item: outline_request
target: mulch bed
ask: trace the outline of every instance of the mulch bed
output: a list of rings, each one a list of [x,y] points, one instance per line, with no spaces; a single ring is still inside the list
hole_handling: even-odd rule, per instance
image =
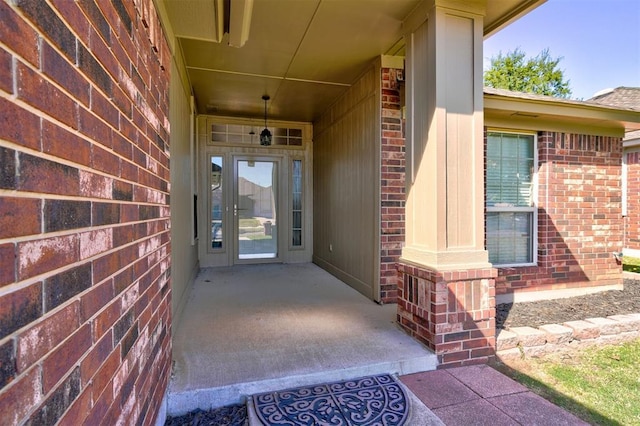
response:
[[[504,328],[524,326],[537,327],[547,324],[561,324],[568,321],[580,320],[596,317],[606,317],[612,315],[635,313],[640,313],[640,280],[624,279],[624,290],[612,290],[589,295],[561,299],[530,302],[500,304],[496,306],[496,328]]]
[[[248,425],[247,412],[246,405],[237,404],[205,411],[199,409],[178,417],[168,417],[164,426],[244,426]]]

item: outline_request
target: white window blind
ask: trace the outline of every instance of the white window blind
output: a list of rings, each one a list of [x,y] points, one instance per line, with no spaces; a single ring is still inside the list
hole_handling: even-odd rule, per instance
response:
[[[486,205],[487,212],[486,225],[486,242],[490,262],[497,265],[522,265],[534,263],[535,228],[534,183],[534,172],[536,165],[536,144],[535,135],[498,132],[489,132],[487,136]]]

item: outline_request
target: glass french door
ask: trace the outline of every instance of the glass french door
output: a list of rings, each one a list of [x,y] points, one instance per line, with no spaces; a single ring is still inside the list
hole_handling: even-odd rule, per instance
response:
[[[278,199],[278,160],[235,158],[234,201],[233,207],[236,261],[244,262],[277,260],[279,256],[278,249],[278,217],[277,213]]]

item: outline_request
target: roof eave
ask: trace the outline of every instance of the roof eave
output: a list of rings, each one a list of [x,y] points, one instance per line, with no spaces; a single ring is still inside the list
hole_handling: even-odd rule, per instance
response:
[[[626,130],[640,130],[640,111],[586,103],[578,101],[535,99],[527,99],[520,97],[485,93],[484,100],[485,122],[490,125],[500,124],[505,125],[510,124],[524,126],[541,130],[569,131],[573,128],[577,131],[610,136],[623,137]]]
[[[527,0],[520,3],[517,7],[502,15],[497,19],[492,22],[485,25],[483,30],[484,38],[488,38],[502,29],[529,13],[536,8],[545,3],[548,0]]]

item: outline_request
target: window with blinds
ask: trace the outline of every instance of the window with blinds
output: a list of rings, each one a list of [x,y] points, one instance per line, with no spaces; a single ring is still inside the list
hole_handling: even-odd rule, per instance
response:
[[[534,172],[536,168],[536,137],[532,134],[522,134],[499,132],[489,132],[487,136],[486,205],[486,242],[490,262],[496,265],[505,266],[535,264],[534,249],[536,239],[534,191]]]

